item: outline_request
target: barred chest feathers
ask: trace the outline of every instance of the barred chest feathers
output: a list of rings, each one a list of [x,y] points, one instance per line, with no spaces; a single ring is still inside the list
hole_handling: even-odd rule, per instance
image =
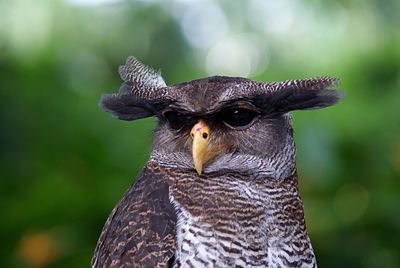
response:
[[[226,173],[222,176],[208,174],[206,178],[184,174],[169,177],[174,178],[179,177],[179,182],[172,181],[170,185],[170,192],[169,197],[177,213],[175,267],[316,267],[315,258],[306,230],[304,219],[302,202],[298,194],[297,183],[297,176],[278,181],[272,178],[255,177],[250,179],[244,176]]]

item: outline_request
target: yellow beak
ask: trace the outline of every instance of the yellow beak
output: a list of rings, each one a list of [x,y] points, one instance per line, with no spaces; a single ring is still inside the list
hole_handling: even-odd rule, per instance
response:
[[[201,175],[203,169],[203,165],[207,163],[214,155],[212,152],[213,151],[209,143],[210,139],[210,130],[207,124],[203,123],[205,122],[201,120],[192,127],[190,134],[193,140],[192,145],[192,154],[195,168],[198,174]]]

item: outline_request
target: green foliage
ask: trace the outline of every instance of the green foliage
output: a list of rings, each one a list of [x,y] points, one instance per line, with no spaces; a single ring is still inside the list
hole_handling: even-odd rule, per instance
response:
[[[176,1],[96,1],[102,4],[81,4],[94,1],[0,1],[0,142],[0,235],[1,239],[0,256],[3,267],[87,267],[102,227],[108,214],[146,162],[151,146],[152,119],[129,122],[118,121],[100,110],[97,104],[101,93],[116,92],[120,84],[117,69],[128,55],[133,55],[146,64],[161,69],[168,84],[216,74],[243,75],[262,81],[273,81],[328,75],[341,78],[346,97],[339,105],[323,110],[294,113],[301,191],[305,205],[307,224],[320,267],[400,267],[400,261],[400,179],[400,36],[398,28],[400,10],[398,1]]]

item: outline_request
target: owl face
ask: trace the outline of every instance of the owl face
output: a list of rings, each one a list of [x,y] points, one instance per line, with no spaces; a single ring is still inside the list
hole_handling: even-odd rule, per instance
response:
[[[242,78],[226,77],[210,77],[174,85],[169,87],[160,82],[156,72],[144,68],[136,59],[131,63],[128,58],[127,65],[120,67],[120,73],[125,82],[122,86],[119,94],[105,95],[101,101],[102,107],[123,120],[132,120],[155,115],[158,121],[154,136],[152,158],[158,163],[162,163],[178,168],[190,169],[199,174],[211,172],[248,172],[263,169],[274,177],[284,177],[295,169],[295,150],[290,119],[288,112],[296,110],[322,108],[333,104],[341,98],[339,92],[329,89],[337,80],[329,78],[320,78],[305,80],[292,80],[283,82],[263,83]]]
[[[240,155],[247,155],[263,159],[269,156],[275,155],[282,150],[287,143],[292,143],[291,130],[288,116],[280,113],[276,114],[270,111],[266,111],[260,103],[256,101],[257,96],[238,96],[231,94],[232,88],[238,88],[241,81],[251,85],[251,80],[232,78],[217,78],[213,77],[173,86],[173,90],[180,92],[182,97],[178,100],[172,102],[157,114],[158,124],[155,134],[153,148],[166,154],[173,155],[180,152],[181,157],[175,165],[179,166],[182,162],[186,165],[191,162],[197,173],[201,174],[203,169],[214,162],[226,167],[226,163],[221,163],[222,158],[231,165],[235,162],[236,157]],[[219,170],[216,166],[211,170]],[[186,161],[182,161],[183,157]]]

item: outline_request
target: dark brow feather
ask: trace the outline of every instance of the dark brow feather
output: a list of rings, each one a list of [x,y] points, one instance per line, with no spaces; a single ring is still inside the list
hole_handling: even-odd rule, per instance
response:
[[[343,96],[343,92],[337,90],[327,89],[320,89],[316,90],[291,88],[286,88],[278,91],[254,96],[252,100],[252,103],[261,109],[264,114],[281,114],[296,110],[303,110],[324,108],[336,104]]]
[[[132,94],[103,94],[99,104],[102,109],[112,114],[118,118],[122,120],[134,120],[142,118],[149,117],[156,115],[162,110],[169,105],[171,101],[163,99],[159,99],[149,100],[139,98]]]

